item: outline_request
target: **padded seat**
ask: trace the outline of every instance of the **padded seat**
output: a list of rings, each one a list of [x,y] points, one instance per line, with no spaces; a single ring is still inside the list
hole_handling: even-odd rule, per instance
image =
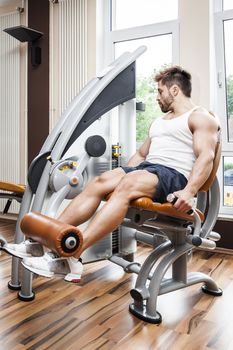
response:
[[[153,202],[152,198],[146,197],[141,197],[131,201],[130,206],[141,210],[144,210],[158,213],[163,215],[172,217],[184,220],[193,222],[194,220],[194,216],[187,213],[179,212],[172,204],[167,202],[162,204],[158,202]],[[205,218],[204,214],[198,209],[196,209],[196,213],[199,215],[201,223],[204,222]],[[112,192],[106,196],[106,200],[107,200],[111,197],[112,193]]]
[[[155,202],[150,198],[148,197],[142,197],[132,201],[130,204],[131,207],[135,207],[139,209],[156,212],[164,215],[173,217],[184,220],[193,222],[194,220],[194,216],[186,213],[180,212],[170,203],[163,203],[163,204]],[[198,214],[200,218],[201,222],[203,222],[205,218],[203,213],[200,210],[196,209],[196,211]]]

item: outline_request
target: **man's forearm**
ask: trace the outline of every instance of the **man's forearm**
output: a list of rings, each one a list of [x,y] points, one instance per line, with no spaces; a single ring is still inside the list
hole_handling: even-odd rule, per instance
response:
[[[213,164],[213,158],[211,157],[208,158],[204,157],[198,157],[194,165],[187,184],[185,188],[188,192],[189,191],[194,197],[201,187],[207,180],[212,170]]]
[[[129,160],[127,164],[129,166],[136,166],[143,162],[146,158],[148,154],[151,142],[151,141],[150,137],[148,137],[136,152]]]
[[[138,165],[145,160],[145,157],[144,157],[137,151],[129,160],[127,164],[129,166],[136,166]]]

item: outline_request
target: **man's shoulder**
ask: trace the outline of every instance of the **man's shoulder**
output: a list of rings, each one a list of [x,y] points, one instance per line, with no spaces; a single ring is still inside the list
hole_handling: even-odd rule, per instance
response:
[[[193,112],[190,114],[197,117],[204,116],[209,116],[210,114],[210,113],[206,108],[199,106],[197,106]]]
[[[159,115],[161,116],[156,116],[152,121],[150,126],[151,126],[158,123],[163,119],[164,119],[164,115]]]
[[[193,129],[197,128],[199,126],[205,126],[203,125],[219,128],[220,125],[219,120],[219,119],[215,113],[209,111],[203,107],[199,107],[196,109],[191,113],[189,121],[192,128]]]

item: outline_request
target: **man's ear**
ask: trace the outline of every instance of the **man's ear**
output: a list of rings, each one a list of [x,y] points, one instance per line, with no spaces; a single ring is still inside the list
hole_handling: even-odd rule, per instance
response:
[[[171,92],[174,97],[176,97],[178,95],[179,91],[179,87],[178,86],[174,84],[170,89]]]

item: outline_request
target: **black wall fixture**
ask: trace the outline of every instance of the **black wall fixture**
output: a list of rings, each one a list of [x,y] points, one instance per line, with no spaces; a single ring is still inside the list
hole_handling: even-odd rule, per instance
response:
[[[39,45],[39,40],[43,35],[43,33],[39,31],[32,29],[22,25],[18,26],[17,26],[9,28],[5,28],[3,31],[7,33],[13,37],[21,42],[28,42],[30,46],[31,52],[31,64],[34,66],[41,64],[41,49]]]

